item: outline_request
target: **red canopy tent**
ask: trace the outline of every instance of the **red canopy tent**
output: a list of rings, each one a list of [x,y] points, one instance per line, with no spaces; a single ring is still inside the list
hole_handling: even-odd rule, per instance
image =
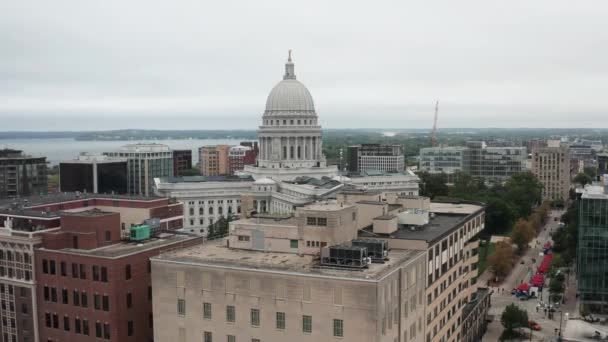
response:
[[[532,287],[530,285],[526,283],[522,283],[522,285],[521,283],[517,289],[519,291],[525,292],[530,291],[528,290]]]
[[[549,255],[545,255],[543,259],[543,262],[551,262],[553,257],[553,254],[547,254]]]
[[[548,270],[550,266],[550,264],[546,263],[541,264],[538,268],[538,272],[541,273],[546,273]]]
[[[544,246],[545,249],[552,248],[552,244],[549,242],[547,242]]]
[[[542,286],[544,283],[544,276],[541,274],[536,274],[532,279],[531,283],[535,286]]]

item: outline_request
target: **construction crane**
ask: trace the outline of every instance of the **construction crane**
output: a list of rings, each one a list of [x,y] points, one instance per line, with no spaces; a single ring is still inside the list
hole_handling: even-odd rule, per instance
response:
[[[437,127],[438,111],[438,104],[439,102],[437,100],[435,110],[434,121],[432,131],[432,139],[431,144],[432,142],[432,147],[435,147],[436,145],[436,131]]]

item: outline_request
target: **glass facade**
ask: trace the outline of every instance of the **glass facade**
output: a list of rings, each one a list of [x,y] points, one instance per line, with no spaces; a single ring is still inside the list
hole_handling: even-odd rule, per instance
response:
[[[581,303],[588,305],[591,312],[600,313],[608,313],[608,196],[604,195],[585,195],[580,199],[579,206],[579,220],[578,243],[578,290],[581,299]]]

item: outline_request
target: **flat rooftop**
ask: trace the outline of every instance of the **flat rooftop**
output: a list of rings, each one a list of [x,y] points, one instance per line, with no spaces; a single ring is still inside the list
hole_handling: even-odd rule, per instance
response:
[[[133,254],[144,252],[148,250],[154,249],[195,239],[203,239],[192,235],[182,234],[166,233],[162,233],[157,237],[138,242],[125,241],[110,245],[89,250],[67,248],[63,249],[55,250],[41,248],[41,250],[87,256],[111,258],[118,258]]]
[[[71,216],[90,217],[100,217],[108,215],[116,215],[119,213],[105,211],[98,209],[94,208],[94,209],[85,210],[72,212],[62,212],[63,217],[64,216]]]
[[[160,178],[161,183],[187,183],[210,182],[252,182],[255,180],[249,175],[233,175],[229,176],[189,176]]]
[[[264,215],[257,216],[249,218],[242,218],[238,220],[233,222],[240,224],[254,224],[275,225],[288,225],[297,226],[297,219],[292,216],[272,215],[268,215],[264,214]]]
[[[398,225],[398,230],[389,234],[383,234],[373,233],[371,226],[359,231],[359,237],[369,237],[395,239],[410,240],[422,240],[431,243],[441,239],[453,232],[454,229],[458,227],[463,223],[469,220],[472,215],[475,215],[483,210],[483,207],[479,205],[467,205],[466,210],[464,208],[445,213],[434,211],[431,202],[431,212],[434,213],[434,217],[430,218],[428,223],[422,226]]]
[[[98,198],[103,199],[129,200],[144,201],[156,201],[162,199],[166,199],[167,197],[146,196],[130,195],[104,194],[83,193],[67,192],[60,193],[56,193],[44,195],[39,195],[9,199],[4,199],[0,200],[0,208],[6,208],[16,204],[26,209],[35,206],[40,206],[40,205],[57,203]]]
[[[599,183],[595,183],[591,185],[586,185],[583,190],[582,188],[581,194],[582,192],[581,198],[586,199],[608,199],[608,192],[606,188],[606,187]]]
[[[383,264],[371,264],[368,268],[360,270],[324,267],[320,267],[318,257],[310,255],[301,255],[286,253],[255,251],[229,248],[225,246],[225,240],[216,240],[165,253],[151,259],[160,262],[171,262],[191,264],[203,266],[234,268],[243,268],[258,271],[278,271],[292,273],[296,275],[323,276],[339,277],[356,280],[378,280],[398,266],[417,258],[425,252],[410,250],[389,250],[389,260]]]

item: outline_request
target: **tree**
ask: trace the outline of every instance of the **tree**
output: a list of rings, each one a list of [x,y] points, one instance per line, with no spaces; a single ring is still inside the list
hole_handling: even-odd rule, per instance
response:
[[[515,209],[511,204],[499,197],[492,196],[487,199],[485,213],[486,224],[484,230],[488,235],[505,233],[508,229],[512,227],[517,217],[517,213]]]
[[[582,186],[584,186],[593,182],[593,178],[589,175],[587,173],[581,172],[582,173],[578,173],[573,180],[573,182],[580,184]]]
[[[495,244],[494,252],[488,256],[487,261],[488,266],[493,273],[497,277],[502,277],[508,274],[512,267],[513,249],[509,243],[502,241],[500,241]]]
[[[209,225],[208,230],[207,239],[213,239],[223,237],[228,235],[229,227],[229,223],[237,219],[234,215],[229,214],[226,219],[223,215],[214,223]]]
[[[549,289],[550,297],[552,302],[556,302],[561,300],[563,292],[564,292],[564,287],[563,276],[561,279],[557,277],[553,277],[550,282]]]
[[[542,198],[542,185],[534,175],[531,172],[527,171],[512,175],[507,181],[505,185],[505,199],[514,205],[518,213],[519,217],[526,217],[531,214],[533,206],[540,202]]]
[[[201,174],[199,169],[195,168],[189,168],[191,169],[183,170],[182,172],[182,176],[197,176]]]
[[[523,327],[527,327],[528,323],[528,315],[526,311],[521,309],[514,304],[511,304],[506,307],[501,316],[501,322],[505,330],[501,336],[501,340],[509,339],[517,336],[515,329]]]
[[[454,185],[450,188],[449,193],[450,197],[463,199],[470,200],[475,200],[479,198],[482,191],[487,190],[483,180],[473,178],[470,174],[465,172],[459,171],[455,173],[454,179],[455,177]]]
[[[513,227],[512,234],[512,241],[517,245],[519,252],[523,251],[527,247],[529,242],[533,239],[535,235],[535,231],[531,223],[524,219],[519,219]]]
[[[420,179],[420,193],[422,196],[426,196],[432,199],[438,196],[447,196],[449,189],[447,185],[447,178],[446,174],[442,173],[438,174],[433,174],[426,172],[420,172],[418,175]]]
[[[591,180],[596,179],[597,175],[597,168],[595,167],[584,167],[584,168],[583,172],[587,175],[591,177],[593,179]]]
[[[536,232],[540,231],[540,229],[542,226],[542,220],[540,215],[537,211],[536,213],[531,214],[529,218],[528,217],[528,221],[534,230]]]

